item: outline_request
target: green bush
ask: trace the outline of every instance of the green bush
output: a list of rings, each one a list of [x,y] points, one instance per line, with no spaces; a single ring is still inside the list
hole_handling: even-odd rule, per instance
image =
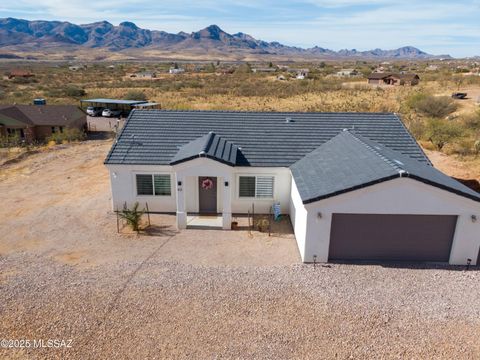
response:
[[[462,127],[458,123],[447,120],[441,119],[429,119],[426,124],[425,133],[425,137],[435,146],[437,150],[442,150],[444,146],[452,142],[457,139],[463,135],[463,131]]]
[[[84,140],[86,138],[86,134],[82,131],[76,128],[67,128],[60,132],[56,132],[51,135],[47,138],[47,141],[53,141],[57,144],[60,144],[65,142],[80,141]]]
[[[407,105],[412,109],[426,116],[430,117],[439,118],[443,118],[457,110],[457,106],[452,98],[443,96],[444,97],[437,97],[429,95],[422,93],[418,93],[411,96],[407,101]]]

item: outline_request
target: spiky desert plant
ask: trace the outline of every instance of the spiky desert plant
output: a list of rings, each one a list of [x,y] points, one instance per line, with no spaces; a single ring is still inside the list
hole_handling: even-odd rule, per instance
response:
[[[119,216],[126,221],[129,226],[135,231],[138,232],[139,230],[141,218],[145,211],[146,210],[139,210],[139,203],[137,202],[136,201],[131,209],[128,208],[126,202],[121,212],[119,212]]]

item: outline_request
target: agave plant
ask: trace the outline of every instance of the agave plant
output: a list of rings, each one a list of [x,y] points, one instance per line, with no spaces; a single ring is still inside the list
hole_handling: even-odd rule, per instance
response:
[[[119,216],[127,222],[127,223],[134,231],[138,232],[139,230],[142,215],[144,214],[145,210],[138,210],[139,204],[140,203],[136,202],[135,203],[131,209],[128,208],[126,202],[124,205],[123,210],[119,212]]]

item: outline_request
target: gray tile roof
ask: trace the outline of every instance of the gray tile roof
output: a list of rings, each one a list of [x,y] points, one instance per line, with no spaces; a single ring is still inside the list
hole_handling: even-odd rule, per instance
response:
[[[356,132],[344,131],[339,134],[310,153],[290,167],[293,176],[302,200],[305,204],[317,201],[385,181],[401,177],[408,177],[440,188],[480,202],[480,194],[470,189],[459,182],[444,174],[424,162],[418,161],[397,151],[390,149],[360,135]]]
[[[206,157],[226,164],[232,166],[236,165],[237,161],[237,157],[239,150],[237,146],[229,141],[227,141],[213,132],[209,132],[208,134],[198,138],[182,146],[171,160],[170,165],[174,165],[183,162],[196,158],[202,157]]]
[[[105,164],[168,165],[176,155],[182,146],[212,131],[217,135],[241,148],[243,157],[237,159],[236,166],[288,167],[336,135],[345,128],[354,128],[359,133],[384,145],[425,163],[430,163],[425,155],[406,129],[397,115],[389,113],[309,113],[253,112],[193,111],[134,110],[131,114],[118,138],[107,157]]]

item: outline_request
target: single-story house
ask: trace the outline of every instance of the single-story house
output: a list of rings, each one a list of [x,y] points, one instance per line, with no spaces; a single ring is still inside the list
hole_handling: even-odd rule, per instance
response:
[[[183,68],[178,68],[172,67],[169,69],[169,73],[172,74],[181,74],[185,72],[185,69]]]
[[[28,70],[22,70],[16,69],[8,72],[7,75],[8,79],[21,78],[28,78],[36,76]]]
[[[255,73],[274,73],[278,70],[277,69],[276,67],[267,67],[263,68],[252,68],[252,72]]]
[[[67,105],[0,105],[0,136],[5,136],[18,134],[19,138],[27,142],[38,141],[42,141],[55,132],[62,132],[67,128],[76,128],[83,130],[86,125],[86,117],[85,113],[75,106]]]
[[[376,73],[374,72],[368,76],[368,84],[389,85],[397,86],[404,85],[408,85],[413,86],[418,84],[420,80],[419,76],[417,74],[397,73]]]
[[[339,71],[335,74],[339,77],[353,77],[358,76],[361,74],[355,69],[343,69]]]
[[[187,228],[187,214],[215,214],[222,217],[223,229],[231,229],[232,214],[247,214],[254,203],[255,213],[268,213],[274,204],[280,204],[281,212],[290,216],[302,261],[361,260],[444,262],[455,264],[477,263],[480,244],[480,194],[434,168],[420,147],[407,130],[398,115],[389,113],[305,113],[133,110],[107,157],[105,163],[110,173],[113,209],[121,209],[125,203],[130,207],[137,201],[142,206],[148,202],[149,211],[176,214],[177,228]]]

